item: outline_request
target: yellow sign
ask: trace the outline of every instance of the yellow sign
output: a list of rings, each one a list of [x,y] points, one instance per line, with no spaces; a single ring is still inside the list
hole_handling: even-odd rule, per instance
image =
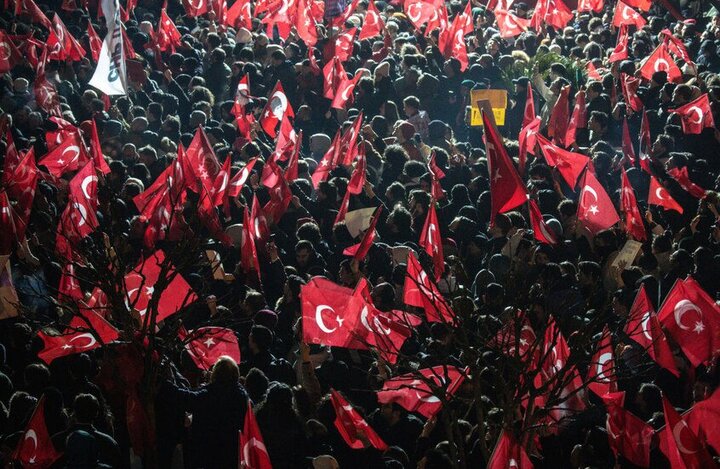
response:
[[[479,102],[484,101],[489,102],[492,109],[496,125],[500,126],[504,126],[508,98],[506,90],[489,89],[491,90],[470,90],[471,96],[470,95],[471,106],[471,126],[482,126],[481,108]]]

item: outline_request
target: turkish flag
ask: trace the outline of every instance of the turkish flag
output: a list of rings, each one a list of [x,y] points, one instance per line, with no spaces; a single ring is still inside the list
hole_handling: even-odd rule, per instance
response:
[[[342,82],[347,79],[347,74],[341,62],[337,56],[335,56],[325,64],[322,70],[324,79],[323,86],[323,96],[329,99],[333,99]]]
[[[621,0],[618,0],[614,13],[613,22],[613,26],[618,27],[625,25],[632,25],[639,29],[641,29],[647,22],[640,14]]]
[[[199,127],[196,132],[190,144],[186,150],[182,155],[178,154],[178,159],[181,164],[184,177],[188,188],[193,191],[201,195],[201,199],[209,197],[212,193],[216,178],[220,170],[221,166],[216,157],[207,136],[202,127]]]
[[[144,321],[151,298],[157,296],[155,292],[155,286],[160,278],[161,272],[166,276],[163,282],[165,286],[157,303],[157,315],[154,321],[159,322],[170,316],[189,304],[197,300],[197,297],[183,277],[166,258],[163,250],[158,250],[143,260],[130,272],[124,277],[125,295],[125,303],[129,310],[137,310]]]
[[[518,358],[526,365],[532,367],[536,367],[539,359],[539,349],[536,347],[537,343],[537,336],[527,316],[522,311],[518,311],[515,316],[505,323],[495,336],[489,341],[488,346],[499,350],[509,357]]]
[[[693,431],[689,427],[665,396],[663,394],[663,410],[666,424],[663,436],[664,443],[661,448],[667,458],[672,468],[679,467],[690,468],[717,467],[703,443]]]
[[[354,46],[354,40],[357,30],[356,26],[346,30],[336,36],[329,39],[328,45],[332,51],[334,56],[338,58],[340,62],[346,62],[352,54]]]
[[[567,127],[564,140],[565,147],[569,147],[576,142],[576,134],[577,128],[586,128],[587,126],[586,96],[584,90],[579,90],[576,94],[573,112]]]
[[[31,147],[18,163],[10,162],[6,156],[5,172],[12,166],[13,166],[9,173],[3,173],[3,184],[10,199],[16,202],[17,222],[17,230],[18,240],[23,240],[32,210],[34,198],[39,176],[39,171],[35,163],[34,149]]]
[[[435,1],[415,0],[404,0],[404,11],[406,15],[414,25],[415,29],[420,30],[423,25],[424,25],[434,17],[435,13],[445,8],[444,2],[440,0]],[[428,26],[425,34],[430,34],[434,30]],[[447,12],[445,12],[445,16],[447,17]]]
[[[362,40],[380,36],[385,29],[385,24],[372,0],[370,0],[368,4],[362,27],[359,35],[358,40],[362,41]]]
[[[98,134],[97,125],[95,119],[90,119],[90,143],[89,147],[95,166],[102,174],[107,174],[111,171],[102,153],[102,150]]]
[[[225,25],[235,28],[241,28],[252,29],[252,4],[250,0],[238,0],[226,11]]]
[[[358,434],[362,432],[373,447],[382,452],[389,448],[371,427],[366,422],[345,398],[332,388],[331,390],[331,403],[335,412],[336,416],[334,423],[336,428],[345,442],[353,449],[364,449],[364,442],[359,438]]]
[[[677,281],[666,298],[658,313],[658,319],[665,329],[680,347],[685,355],[694,366],[707,362],[720,350],[720,338],[717,333],[720,329],[720,309],[711,298],[691,276],[686,279]]]
[[[53,116],[61,116],[60,102],[57,90],[55,85],[47,79],[43,68],[47,58],[47,49],[46,47],[41,60],[41,67],[42,73],[38,73],[33,84],[33,89],[36,102],[41,109]]]
[[[339,130],[338,130],[330,146],[319,163],[315,171],[311,177],[313,183],[313,187],[317,189],[319,184],[327,179],[329,175],[329,173],[337,167],[337,159],[340,146],[340,141],[341,135]]]
[[[528,200],[531,225],[533,230],[534,238],[538,241],[545,244],[555,245],[558,241],[545,222],[539,207],[533,198]]]
[[[535,104],[533,95],[532,86],[528,83],[526,100],[524,110],[522,128],[526,127],[532,123],[536,118]],[[531,145],[530,147],[532,155],[534,153],[534,145]]]
[[[181,34],[172,20],[167,14],[165,9],[162,9],[156,32],[154,38],[156,44],[160,51],[169,51],[174,52],[177,46],[181,45]]]
[[[677,82],[682,79],[682,72],[668,52],[668,47],[666,43],[661,43],[645,61],[641,66],[639,71],[642,77],[649,81],[652,79],[652,75],[656,72],[663,71],[667,72],[667,77],[669,81]]]
[[[253,158],[238,172],[232,178],[229,183],[229,187],[227,193],[228,197],[238,197],[240,194],[245,184],[252,172],[255,165],[257,161],[257,158]]]
[[[273,90],[263,111],[260,120],[261,126],[270,137],[275,138],[276,134],[276,128],[285,116],[290,117],[295,117],[294,112],[283,89],[281,82],[278,79]]]
[[[38,23],[40,24],[49,30],[52,30],[52,24],[42,11],[33,0],[15,0],[15,16],[18,16],[24,13],[29,15],[33,23]]]
[[[547,163],[551,167],[556,168],[567,184],[573,189],[577,187],[578,179],[588,165],[590,160],[587,156],[562,149],[558,146],[553,144],[540,134],[538,134],[535,139],[539,145]]]
[[[622,138],[621,147],[624,155],[624,159],[628,160],[631,166],[634,166],[636,157],[633,145],[630,136],[628,124],[627,117],[624,117],[623,122]]]
[[[238,451],[240,462],[240,468],[257,469],[272,469],[270,458],[257,422],[252,409],[252,405],[248,399],[248,403],[244,421],[243,429],[239,434],[239,446]]]
[[[298,0],[298,6],[296,20],[296,25],[295,25],[298,37],[303,40],[311,52],[312,47],[316,45],[318,41],[317,22],[311,8],[308,4],[312,4],[312,0]],[[321,14],[319,18],[323,18]]]
[[[616,46],[610,56],[609,61],[611,63],[624,60],[629,57],[628,48],[628,38],[629,40],[628,25],[622,25],[618,34]]]
[[[572,12],[562,0],[538,0],[531,21],[531,25],[536,31],[540,30],[542,26],[546,24],[558,30],[562,30],[574,16]]]
[[[715,125],[707,92],[698,98],[677,108],[669,111],[680,115],[682,124],[684,134],[700,134],[704,128],[709,128],[713,129]]]
[[[4,30],[0,30],[0,49],[3,52],[0,56],[0,74],[9,72],[14,66],[22,61],[22,55],[13,42],[5,32]]]
[[[606,325],[598,344],[597,349],[589,364],[587,378],[588,388],[594,392],[597,396],[602,396],[608,393],[617,391],[617,379],[615,363],[610,333]]]
[[[77,245],[83,237],[87,236],[95,230],[99,224],[96,213],[98,205],[97,196],[97,184],[98,180],[94,164],[91,159],[73,178],[69,184],[68,203],[61,217],[56,239],[56,248],[61,255],[68,259],[72,257],[69,247]]]
[[[443,399],[437,396],[444,396],[444,401],[449,401],[465,380],[466,374],[463,370],[451,365],[439,365],[431,368],[427,368],[395,377],[385,381],[381,390],[377,392],[378,402],[382,404],[395,403],[410,412],[417,413],[429,419],[435,416],[442,409]]]
[[[650,179],[649,193],[647,201],[649,205],[656,205],[662,207],[666,210],[674,210],[681,214],[683,213],[683,208],[672,198],[668,192],[658,181],[653,175]]]
[[[240,259],[243,271],[247,273],[254,270],[257,273],[258,281],[261,277],[254,232],[255,228],[250,216],[250,212],[246,206],[244,211],[243,220],[243,225],[241,233]]]
[[[648,12],[652,4],[652,0],[625,0],[625,1],[629,6],[641,9],[642,10]]]
[[[84,300],[84,294],[81,289],[75,273],[74,264],[70,263],[66,263],[62,270],[58,288],[58,298],[64,300],[75,301]]]
[[[682,40],[673,35],[673,33],[667,28],[662,30],[660,34],[664,37],[664,41],[668,48],[671,53],[685,62],[689,64],[693,64],[693,61],[684,44]]]
[[[350,308],[348,307],[353,300],[353,290],[336,284],[331,281],[321,277],[314,277],[305,285],[301,287],[300,297],[302,309],[302,319],[303,339],[306,343],[328,345],[342,347],[349,347],[355,342],[354,333],[360,317],[356,314],[348,314]],[[360,347],[366,349],[366,344]],[[362,344],[355,344],[356,347]]]
[[[76,171],[87,163],[89,159],[84,145],[78,133],[72,133],[58,146],[47,154],[40,160],[39,164],[46,167],[48,172],[54,176],[59,177],[68,172]]]
[[[553,107],[548,121],[547,128],[548,136],[552,138],[553,142],[557,145],[563,147],[567,147],[565,140],[567,131],[569,124],[569,98],[570,86],[565,86],[561,91],[559,96]]]
[[[720,388],[714,391],[709,397],[701,401],[695,403],[692,408],[682,415],[683,419],[691,430],[702,440],[706,441],[709,446],[712,446],[716,453],[720,450],[720,432],[716,432],[716,425],[720,418]],[[662,438],[661,440],[661,449],[662,447]]]
[[[261,208],[258,200],[256,194],[254,194],[250,214],[250,227],[253,238],[257,241],[262,241],[264,242],[268,240],[270,235],[270,229],[263,209]]]
[[[640,166],[647,174],[652,175],[653,173],[650,167],[650,153],[652,146],[652,142],[649,123],[646,112],[643,110],[641,121],[638,153]]]
[[[445,173],[437,166],[436,161],[436,155],[433,149],[431,153],[428,163],[428,168],[431,175],[431,195],[436,201],[444,199],[446,196],[444,191],[439,181],[445,177]]]
[[[105,344],[110,343],[118,339],[120,332],[93,310],[83,309],[80,314],[73,317],[63,334],[53,336],[39,330],[38,335],[44,343],[43,349],[38,353],[38,357],[48,365],[57,358],[93,350]]]
[[[97,63],[101,52],[102,46],[102,39],[98,35],[92,25],[92,21],[88,21],[88,25],[87,29],[88,39],[90,49],[92,57],[94,62]]]
[[[607,69],[602,67],[598,69],[595,66],[592,61],[588,61],[586,66],[587,78],[593,80],[598,81],[602,81],[603,75],[607,73]],[[602,76],[601,74],[602,71]]]
[[[288,143],[292,148],[291,156],[286,167],[284,171],[284,179],[288,182],[292,182],[298,179],[299,169],[299,162],[300,150],[302,145],[303,137],[303,131],[299,130],[297,141],[293,143]]]
[[[604,0],[579,0],[577,10],[579,12],[586,12],[593,11],[597,13],[601,12],[604,7]]]
[[[45,416],[45,396],[43,395],[40,399],[35,409],[15,450],[12,455],[12,460],[19,461],[24,468],[47,468],[53,466],[51,465],[63,455],[57,451],[52,443],[51,436],[48,432]]]
[[[407,271],[404,283],[403,301],[408,305],[420,307],[424,308],[426,317],[429,322],[442,322],[453,323],[455,320],[455,315],[435,284],[430,279],[420,265],[414,253],[410,252],[407,259]]]
[[[228,156],[222,166],[215,179],[212,195],[214,205],[217,206],[221,205],[226,197],[226,192],[228,188],[231,168],[231,157]]]
[[[523,125],[518,137],[519,149],[519,173],[524,174],[527,161],[527,154],[530,153],[534,155],[535,151],[534,149],[537,144],[537,137],[540,131],[541,123],[542,122],[540,117],[536,117],[526,125]],[[529,86],[528,88],[529,94],[531,89]],[[534,113],[534,106],[532,111]]]
[[[0,240],[0,256],[6,257],[11,254],[14,246],[19,240],[17,236],[17,229],[15,219],[17,217],[8,197],[7,191],[2,191],[0,194],[0,226],[3,226],[5,231],[4,235]],[[4,270],[4,265],[0,267],[0,268]]]
[[[501,37],[506,38],[517,36],[527,31],[530,24],[530,20],[518,17],[510,11],[498,8],[494,12]]]
[[[182,340],[188,340],[185,344],[185,348],[195,364],[199,369],[209,371],[220,357],[225,356],[230,356],[236,363],[240,363],[241,357],[238,340],[233,330],[228,328],[212,326],[198,328],[191,332],[185,337],[181,337]]]
[[[347,130],[343,134],[340,140],[340,145],[338,151],[336,164],[349,165],[353,163],[357,155],[358,149],[357,141],[360,134],[360,131],[363,120],[363,113],[361,111]],[[343,155],[342,159],[339,158],[340,155]]]
[[[507,153],[500,136],[492,120],[482,111],[483,126],[490,182],[491,204],[491,217],[490,221],[492,225],[497,214],[509,211],[526,202],[528,196],[526,188],[514,167]]]
[[[343,255],[351,256],[356,260],[363,260],[371,248],[376,236],[376,232],[375,232],[377,223],[382,212],[382,204],[376,210],[374,215],[368,228],[365,232],[360,243],[354,245],[347,248],[343,251]]]
[[[635,194],[627,176],[624,167],[621,170],[621,190],[620,207],[625,217],[625,229],[626,233],[636,240],[643,241],[647,238],[642,216],[638,208]]]
[[[667,173],[687,192],[695,198],[702,199],[705,197],[707,191],[690,180],[687,166],[680,168],[675,167],[668,170]]]
[[[209,11],[208,4],[208,0],[182,0],[183,6],[186,12],[187,16],[192,17],[196,17],[205,14]]]
[[[504,430],[501,434],[487,464],[487,469],[504,469],[508,468],[523,469],[531,469],[534,467],[528,455],[523,447],[508,430]]]
[[[616,456],[621,455],[630,462],[640,467],[649,467],[650,459],[650,448],[654,431],[652,427],[639,418],[623,408],[624,396],[624,392],[616,392],[602,396],[608,411],[606,426],[610,448]]]
[[[437,282],[445,269],[443,251],[439,225],[434,201],[429,206],[425,222],[419,238],[419,244],[428,254],[432,258],[434,267],[434,277]]]
[[[52,21],[52,26],[46,43],[49,50],[48,58],[52,60],[66,61],[64,60],[80,61],[87,53],[67,29],[56,12]]]
[[[277,174],[277,178],[276,183],[272,186],[268,186],[268,191],[270,199],[263,207],[263,212],[271,223],[277,224],[287,210],[292,199],[293,194],[281,170],[277,165],[273,165]]]
[[[680,376],[676,366],[674,356],[666,337],[661,327],[651,301],[643,285],[641,285],[629,312],[625,328],[625,332],[631,340],[635,341],[645,349],[648,354],[656,363],[676,376]]]
[[[356,164],[347,187],[347,191],[354,195],[357,195],[361,193],[366,182],[366,159],[364,145],[361,145]]]
[[[632,111],[637,112],[641,111],[645,105],[636,93],[640,85],[640,79],[623,73],[620,79],[621,88],[623,96],[627,105]]]
[[[577,218],[592,235],[609,228],[619,222],[619,217],[611,200],[605,190],[591,171],[586,170],[583,179],[578,204]]]
[[[583,383],[576,366],[567,367],[570,356],[570,350],[567,343],[552,317],[551,316],[545,332],[540,354],[542,360],[539,365],[540,371],[535,374],[534,383],[537,388],[545,386],[546,391],[543,395],[536,397],[536,404],[546,404],[552,405],[547,417],[547,423],[556,424],[565,418],[577,412],[584,410],[585,406],[583,399]],[[550,400],[556,401],[554,406]],[[547,386],[548,381],[553,384]]]
[[[343,79],[334,96],[330,107],[334,109],[345,109],[348,103],[352,103],[354,100],[354,89],[356,88],[357,84],[363,75],[358,72],[352,79]]]

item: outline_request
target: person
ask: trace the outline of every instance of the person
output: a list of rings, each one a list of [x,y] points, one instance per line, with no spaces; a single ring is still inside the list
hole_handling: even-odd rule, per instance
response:
[[[190,458],[191,467],[224,468],[238,464],[238,449],[237,436],[244,423],[249,401],[246,391],[239,381],[240,375],[238,365],[231,357],[222,356],[213,365],[209,383],[196,391],[179,385],[173,379],[166,381],[161,393],[173,402],[176,407],[181,408],[192,415]]]

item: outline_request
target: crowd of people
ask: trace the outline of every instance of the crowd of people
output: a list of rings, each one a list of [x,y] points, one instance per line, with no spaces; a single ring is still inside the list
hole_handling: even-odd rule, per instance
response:
[[[372,1],[125,0],[6,0],[0,15],[0,144],[3,170],[0,203],[0,461],[7,467],[377,468],[527,467],[546,468],[716,467],[720,462],[720,306],[720,93],[720,10],[709,0]],[[122,93],[109,92],[95,69],[107,66],[120,77]],[[508,96],[505,108],[484,100],[490,91]],[[113,36],[113,11],[121,18],[122,31]]]

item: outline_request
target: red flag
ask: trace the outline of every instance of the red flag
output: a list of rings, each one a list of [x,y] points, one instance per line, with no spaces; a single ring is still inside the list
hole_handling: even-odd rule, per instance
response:
[[[688,52],[682,40],[674,36],[670,30],[666,28],[661,31],[661,35],[664,37],[664,41],[667,46],[669,51],[677,57],[689,64],[693,64],[693,61]]]
[[[408,305],[420,307],[424,308],[426,317],[429,322],[445,322],[452,323],[455,319],[455,315],[435,284],[430,279],[420,265],[413,252],[410,252],[407,259],[407,271],[404,283],[403,301]]]
[[[277,165],[274,165],[277,176],[277,181],[272,187],[268,186],[268,192],[270,196],[270,200],[263,206],[263,211],[268,218],[268,220],[272,220],[272,223],[278,223],[286,211],[292,199],[293,195],[291,190],[282,172]]]
[[[22,61],[22,56],[11,39],[7,35],[4,30],[0,30],[0,48],[3,52],[0,56],[0,74],[7,73],[18,63]]]
[[[306,343],[328,345],[342,347],[349,347],[366,349],[368,345],[360,344],[355,341],[354,334],[359,318],[357,314],[348,314],[348,306],[353,299],[353,290],[336,284],[324,278],[314,277],[305,285],[301,287],[301,294],[303,339]]]
[[[593,11],[597,13],[601,12],[604,6],[604,0],[578,0],[578,5],[577,12]]]
[[[292,152],[284,173],[284,178],[287,182],[291,182],[298,179],[299,167],[299,163],[300,149],[302,145],[303,137],[303,132],[304,131],[300,130],[297,137],[297,141],[291,144],[293,148]]]
[[[620,205],[621,211],[625,216],[625,230],[628,235],[632,236],[635,240],[644,241],[647,236],[640,212],[638,208],[635,194],[627,176],[624,167],[621,170],[621,192]]]
[[[189,339],[185,345],[186,350],[198,368],[206,371],[211,370],[218,359],[223,356],[230,356],[237,363],[241,362],[240,350],[237,338],[233,330],[222,327],[209,326],[199,328],[191,332],[187,338]],[[185,336],[180,338],[185,340]]]
[[[84,300],[84,295],[77,280],[73,263],[66,263],[62,270],[58,290],[58,298],[62,300],[76,301],[80,301]]]
[[[358,434],[362,432],[372,446],[382,452],[388,449],[388,447],[377,434],[366,422],[354,408],[336,390],[331,390],[331,402],[336,414],[334,424],[344,441],[353,449],[364,449],[364,442],[359,438]]]
[[[534,199],[529,199],[529,211],[531,224],[533,231],[534,238],[538,241],[542,243],[554,245],[557,244],[557,240],[555,236],[551,231],[545,222],[538,206]]]
[[[375,239],[376,235],[375,231],[377,223],[382,211],[382,204],[376,210],[372,220],[367,230],[366,230],[360,243],[354,245],[347,248],[343,251],[343,255],[351,256],[356,260],[364,259],[373,243]]]
[[[187,305],[197,300],[197,297],[190,286],[172,264],[167,262],[163,251],[159,250],[143,260],[130,272],[124,277],[125,295],[125,301],[127,308],[137,310],[140,316],[144,320],[151,298],[157,295],[155,291],[155,286],[160,278],[162,266],[166,265],[165,279],[162,283],[166,284],[157,303],[157,311],[156,322],[162,321]]]
[[[184,178],[187,182],[187,187],[201,196],[201,199],[209,198],[212,193],[215,181],[221,167],[203,128],[199,127],[196,131],[193,139],[187,149],[182,155],[178,154],[178,159],[181,164]]]
[[[658,313],[658,318],[660,322],[680,347],[685,355],[695,367],[709,360],[720,350],[720,339],[717,333],[720,329],[720,309],[713,300],[700,286],[693,278],[689,277],[685,280],[678,280],[666,298]]]
[[[329,173],[337,167],[336,160],[340,145],[340,132],[338,131],[335,136],[332,143],[321,160],[311,178],[313,183],[313,187],[317,189],[319,184],[327,179],[329,175]]]
[[[245,416],[243,428],[239,435],[239,450],[240,468],[257,469],[272,469],[270,458],[258,425],[253,412],[251,403],[248,400],[248,404]]]
[[[245,73],[238,83],[235,94],[235,106],[244,107],[249,101],[250,97],[250,89],[249,76]],[[244,114],[244,110],[237,109],[234,114],[237,118]]]
[[[641,29],[647,22],[640,14],[621,0],[618,0],[614,13],[613,22],[613,26],[618,27],[625,25],[634,25],[637,29]]]
[[[45,417],[45,396],[42,396],[39,401],[15,450],[12,455],[12,459],[20,462],[24,468],[48,468],[57,460],[62,456],[55,448],[53,444],[47,428]]]
[[[665,416],[666,428],[664,432],[664,451],[672,468],[678,467],[693,468],[713,467],[715,464],[701,440],[693,432],[668,400],[666,396],[663,396],[663,412]]]
[[[250,215],[250,227],[253,238],[257,241],[266,241],[269,239],[270,231],[264,211],[260,207],[257,197],[254,194],[252,204]]]
[[[654,176],[651,176],[648,199],[647,201],[649,205],[655,205],[663,207],[666,210],[674,210],[681,214],[683,213],[683,209],[670,195],[666,189],[662,186]]]
[[[431,368],[427,368],[395,377],[385,381],[381,390],[377,394],[378,402],[382,404],[396,403],[408,411],[422,415],[429,419],[436,415],[441,409],[444,401],[449,401],[462,384],[465,378],[465,373],[457,367],[449,365],[440,365]],[[445,399],[440,399],[437,395],[444,395]]]
[[[338,158],[336,164],[350,165],[354,161],[358,151],[357,141],[360,134],[360,131],[363,120],[362,110],[355,119],[352,124],[343,134],[340,140],[340,145],[337,151],[338,156],[343,155],[342,159]]]
[[[497,8],[494,12],[501,37],[506,38],[517,36],[528,30],[530,24],[530,20],[518,17],[510,11]]]
[[[251,220],[250,212],[246,206],[243,218],[243,225],[241,235],[241,244],[240,249],[241,265],[244,272],[248,273],[253,270],[257,273],[258,278],[260,281],[260,269],[254,233],[254,225]]]
[[[592,235],[609,228],[619,222],[619,217],[611,200],[605,190],[591,171],[586,170],[583,179],[578,205],[577,218]]]
[[[267,134],[273,138],[276,136],[276,128],[285,116],[290,117],[295,117],[294,112],[286,96],[280,81],[277,81],[274,88],[262,113],[260,124]]]
[[[436,200],[441,200],[446,197],[445,193],[439,181],[445,177],[444,173],[437,165],[435,161],[436,156],[434,150],[430,156],[428,164],[430,175],[431,173],[431,196]]]
[[[29,15],[33,23],[39,23],[47,29],[52,30],[52,24],[42,11],[33,0],[15,0],[15,16],[19,16],[20,14],[25,13]]]
[[[531,122],[526,125],[524,125],[518,136],[519,150],[519,173],[524,174],[527,161],[527,153],[535,154],[534,149],[537,143],[537,136],[540,132],[541,120],[539,117],[535,117]]]
[[[61,116],[60,101],[56,87],[53,83],[48,80],[45,74],[44,65],[47,60],[47,48],[45,48],[38,68],[40,71],[37,75],[33,84],[33,88],[36,102],[41,109],[53,116]]]
[[[483,110],[482,114],[484,129],[484,137],[487,154],[492,209],[491,210],[491,224],[493,224],[497,213],[505,213],[526,202],[528,196],[526,188],[516,171],[508,156],[500,136],[494,124]]]
[[[373,1],[371,0],[368,4],[366,13],[362,27],[359,35],[358,40],[362,41],[362,40],[380,36],[385,29],[385,25]]]
[[[652,0],[625,0],[625,1],[629,6],[641,9],[642,10],[648,12],[652,4]]]
[[[98,180],[93,162],[89,161],[73,178],[69,184],[69,190],[68,203],[61,217],[56,239],[56,248],[61,255],[68,259],[72,258],[70,246],[75,246],[83,237],[87,236],[95,230],[99,224],[96,214],[98,205],[97,196],[97,184]]]
[[[663,71],[667,73],[668,80],[676,82],[681,80],[682,76],[682,72],[668,52],[668,48],[666,43],[661,43],[645,61],[640,68],[640,72],[642,77],[649,81],[652,79],[652,75],[656,72]]]
[[[528,83],[527,91],[527,95],[524,109],[523,120],[522,124],[523,128],[528,126],[535,120],[536,116],[535,106],[533,93],[532,86]],[[534,144],[530,148],[534,148]]]
[[[196,17],[205,14],[209,11],[208,8],[208,0],[182,0],[183,6],[186,12],[187,16],[192,17]]]
[[[638,112],[642,110],[644,106],[644,104],[637,94],[637,91],[640,85],[640,82],[639,78],[635,78],[623,73],[620,80],[621,88],[626,104],[631,111]]]
[[[298,5],[296,21],[296,28],[298,37],[303,40],[308,47],[311,52],[312,48],[318,41],[317,22],[308,3],[312,3],[312,0],[298,0]],[[312,52],[309,56],[313,57]]]
[[[91,119],[91,136],[90,134],[91,141],[90,148],[92,157],[95,165],[97,169],[104,174],[107,174],[111,171],[102,153],[102,149],[99,138],[98,134],[96,121],[93,119]]]
[[[567,184],[573,189],[577,186],[578,180],[584,169],[588,166],[589,158],[584,155],[565,150],[553,144],[540,134],[537,134],[536,139],[549,166],[556,168]]]
[[[235,28],[243,27],[247,29],[252,29],[252,3],[248,0],[237,0],[227,11],[225,21],[226,25]]]
[[[679,376],[674,357],[669,345],[666,337],[660,326],[658,319],[644,286],[641,285],[636,296],[628,315],[625,331],[629,338],[642,346],[656,363],[676,376]]]
[[[6,191],[0,191],[0,226],[2,226],[5,232],[4,236],[0,239],[0,256],[7,256],[11,254],[14,246],[18,240],[15,220],[16,216],[12,207]],[[0,268],[0,269],[4,269],[4,265]]]
[[[534,467],[525,450],[509,431],[504,430],[501,434],[487,464],[487,469],[504,469],[508,468],[525,469],[531,469]]]
[[[252,172],[253,168],[257,161],[257,158],[253,158],[234,176],[232,178],[229,183],[229,187],[227,193],[227,197],[238,197],[240,194],[244,185]]]
[[[67,29],[56,12],[52,21],[52,25],[46,44],[49,50],[48,58],[52,60],[66,61],[64,60],[80,61],[87,53]]]
[[[96,64],[99,58],[102,47],[102,39],[98,35],[92,25],[92,21],[88,21],[88,25],[87,29],[88,39],[90,49],[93,60]]]
[[[439,225],[434,201],[429,207],[425,222],[419,238],[419,244],[428,254],[433,259],[434,271],[434,278],[438,281],[445,269],[442,242],[440,235]]]
[[[683,419],[694,433],[703,440],[717,452],[720,447],[720,433],[715,431],[716,423],[720,417],[720,389],[716,389],[709,397],[701,401],[695,403],[692,408],[683,414]],[[662,448],[662,439],[661,441],[661,450]]]
[[[531,25],[534,29],[539,31],[544,24],[551,26],[557,30],[562,30],[574,16],[572,12],[562,0],[539,0],[536,5],[531,21]]]
[[[404,0],[404,9],[405,13],[415,27],[418,30],[433,17],[435,13],[445,8],[444,2],[440,2],[420,0]],[[429,31],[425,34],[432,32],[430,27],[428,26]]]
[[[346,62],[351,56],[354,45],[354,40],[357,29],[355,26],[339,34],[333,38],[330,38],[329,45],[335,56],[342,62]]]
[[[630,462],[640,467],[649,467],[651,441],[655,430],[644,421],[623,408],[624,391],[602,396],[608,411],[606,426],[610,448],[616,456],[621,455]]]
[[[622,142],[621,145],[624,156],[624,158],[628,160],[631,166],[634,166],[636,157],[633,145],[631,140],[630,135],[627,118],[626,116],[623,120]]]
[[[629,34],[627,25],[621,25],[617,40],[616,46],[610,56],[609,61],[611,63],[624,60],[629,57],[628,48],[628,44]]]
[[[89,158],[85,151],[85,147],[78,133],[73,133],[63,140],[63,142],[40,160],[39,164],[46,167],[48,172],[54,176],[59,177],[68,172],[76,171],[87,163]]]
[[[608,393],[617,391],[617,379],[614,355],[611,340],[610,333],[606,325],[596,351],[589,365],[587,379],[589,389],[599,396],[602,396]]]
[[[212,195],[214,205],[217,206],[221,205],[226,198],[226,192],[228,188],[231,168],[231,157],[228,156],[222,166],[215,179]]]
[[[709,128],[713,129],[715,125],[707,92],[698,98],[677,108],[669,110],[673,113],[679,114],[681,118],[683,131],[686,134],[700,134],[704,128]]]
[[[337,56],[335,56],[325,64],[322,71],[324,79],[323,88],[323,96],[329,99],[333,99],[342,82],[347,79],[347,75],[341,62]]]
[[[62,335],[52,336],[42,331],[38,332],[38,336],[42,339],[44,346],[37,356],[48,365],[58,358],[70,355],[87,352],[93,350],[118,339],[120,332],[98,314],[92,310],[84,309],[81,314],[73,317]]]
[[[353,195],[357,195],[361,193],[366,182],[366,159],[364,147],[364,143],[360,147],[361,149],[358,153],[358,158],[346,190]]]
[[[548,136],[552,138],[553,142],[560,147],[567,147],[565,140],[569,124],[569,98],[570,86],[568,85],[563,88],[557,100],[554,105],[549,118],[547,126],[548,132]]]
[[[674,167],[668,170],[667,173],[687,192],[695,198],[702,199],[705,197],[707,191],[690,180],[688,173],[688,168],[685,166],[681,168]]]
[[[576,139],[576,134],[577,128],[587,128],[587,115],[585,99],[586,97],[584,90],[579,90],[576,94],[573,112],[566,130],[564,141],[565,146],[568,147],[575,143]]]
[[[343,79],[334,96],[330,107],[334,109],[345,109],[348,103],[352,103],[354,100],[354,91],[359,81],[362,77],[362,74],[358,73],[352,79]]]
[[[166,13],[165,9],[162,9],[156,32],[154,36],[154,40],[160,51],[165,51],[169,50],[174,52],[176,47],[181,44],[181,34],[172,20]]]
[[[640,132],[640,138],[638,150],[640,167],[648,174],[652,175],[653,174],[650,167],[650,153],[652,146],[652,141],[650,131],[649,122],[647,118],[647,114],[643,109]]]

